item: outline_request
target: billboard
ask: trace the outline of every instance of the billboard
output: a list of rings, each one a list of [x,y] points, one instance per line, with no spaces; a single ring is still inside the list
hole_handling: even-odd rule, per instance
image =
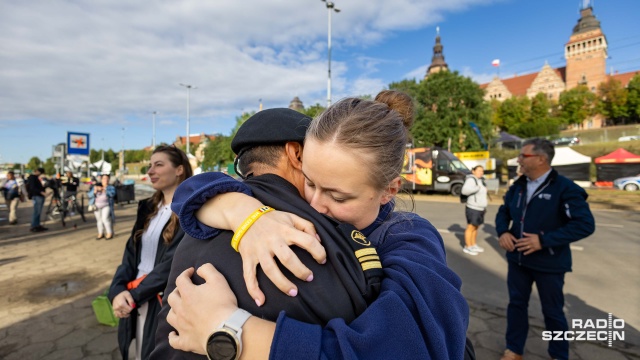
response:
[[[89,156],[90,152],[90,146],[89,140],[90,134],[86,133],[67,132],[67,154],[72,155],[82,155]]]

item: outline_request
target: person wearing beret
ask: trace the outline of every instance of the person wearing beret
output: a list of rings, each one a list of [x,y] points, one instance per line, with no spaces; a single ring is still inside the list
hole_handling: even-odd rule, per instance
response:
[[[322,266],[308,253],[301,248],[293,250],[313,271],[316,277],[305,286],[305,292],[298,294],[285,294],[269,281],[264,281],[264,272],[259,271],[258,276],[269,299],[262,307],[246,292],[241,256],[229,245],[234,235],[232,231],[224,231],[212,237],[207,236],[206,231],[193,231],[183,239],[175,254],[165,294],[174,290],[176,277],[186,269],[211,262],[224,273],[242,308],[259,317],[275,320],[283,310],[296,318],[306,321],[325,325],[329,320],[339,317],[351,321],[364,311],[377,294],[382,273],[379,263],[365,270],[354,253],[365,250],[371,257],[375,257],[375,249],[370,245],[364,245],[351,239],[352,232],[356,230],[353,226],[339,223],[315,211],[301,196],[304,178],[299,170],[303,138],[311,118],[293,110],[283,108],[263,110],[251,117],[240,127],[232,145],[233,151],[243,157],[238,169],[244,174],[251,174],[244,184],[232,179],[228,181],[229,185],[240,191],[244,185],[264,204],[294,213],[309,220],[307,226],[315,228],[324,241],[328,263]],[[168,344],[168,335],[173,329],[165,320],[171,306],[165,303],[158,317],[159,323],[156,335],[156,346],[151,359],[176,359],[203,358],[199,355],[175,350]],[[189,186],[195,189],[207,188],[207,176],[197,175],[195,181],[190,181]],[[246,144],[241,140],[255,135],[264,140],[255,144]],[[279,131],[270,131],[263,126],[271,128],[275,123],[284,124]],[[317,243],[315,236],[307,235],[311,244]],[[306,281],[293,278],[300,285]],[[264,129],[258,135],[254,129]],[[203,281],[196,276],[193,281]],[[193,224],[183,224],[191,228]],[[331,288],[331,293],[325,290]]]
[[[229,276],[214,263],[201,265],[186,270],[176,278],[176,288],[166,299],[172,307],[166,321],[177,329],[169,335],[169,344],[178,349],[207,355],[213,359],[229,358],[258,359],[340,358],[449,359],[474,358],[472,347],[465,336],[469,317],[467,304],[460,291],[461,279],[447,266],[442,238],[429,222],[412,213],[394,211],[394,195],[400,187],[400,174],[409,127],[414,117],[410,96],[394,91],[385,91],[377,95],[376,102],[349,97],[333,105],[312,122],[307,132],[301,167],[304,178],[304,197],[319,212],[355,226],[363,236],[353,237],[374,244],[384,272],[379,296],[355,320],[335,318],[325,324],[302,320],[283,310],[276,320],[245,314],[237,291],[227,281]],[[297,298],[307,292],[307,288],[323,276],[301,257],[298,261],[295,245],[316,250],[308,244],[304,232],[298,240],[289,227],[280,242],[272,239],[288,223],[309,233],[309,229],[292,214],[273,211],[257,219],[246,232],[239,245],[247,288],[257,305],[266,306],[272,301],[266,282],[258,269],[259,287],[266,291],[266,298],[252,277],[257,264],[281,290]],[[215,228],[237,229],[236,234],[244,234],[246,221],[258,203],[243,209],[244,195],[240,193],[219,195],[204,203],[211,195],[234,190],[225,176],[207,173],[208,181],[185,183],[177,192],[173,210],[178,214],[187,234],[215,234]],[[229,330],[236,335],[228,352],[221,351],[219,340]],[[286,268],[280,273],[271,256],[276,256]],[[313,275],[311,283],[296,282],[293,273],[301,280]],[[324,306],[331,307],[334,302],[317,299]],[[242,136],[233,142],[256,140]],[[246,154],[237,159],[241,170]],[[269,132],[265,125],[264,131],[254,131],[257,136]],[[242,173],[250,177],[253,168]],[[324,291],[333,292],[332,286]]]

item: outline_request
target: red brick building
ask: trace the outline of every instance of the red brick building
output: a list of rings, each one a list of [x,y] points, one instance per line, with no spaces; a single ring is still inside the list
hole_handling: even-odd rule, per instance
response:
[[[553,69],[546,62],[539,72],[507,78],[495,77],[491,82],[479,85],[486,91],[485,96],[486,101],[494,99],[502,101],[513,96],[524,96],[533,97],[539,93],[544,93],[551,99],[558,101],[561,92],[583,84],[588,86],[591,91],[596,92],[599,84],[613,78],[621,82],[623,87],[626,87],[633,76],[640,72],[635,71],[619,74],[606,74],[606,64],[608,43],[599,22],[596,18],[591,5],[588,5],[581,10],[580,17],[564,47],[566,66]],[[583,127],[588,128],[601,128],[604,119],[600,116],[584,120]]]

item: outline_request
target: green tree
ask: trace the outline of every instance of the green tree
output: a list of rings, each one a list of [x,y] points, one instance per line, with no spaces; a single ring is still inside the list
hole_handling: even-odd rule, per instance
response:
[[[621,82],[613,78],[608,78],[610,79],[606,82],[601,83],[598,87],[598,91],[599,103],[598,110],[606,119],[606,123],[609,125],[613,125],[624,124],[628,117],[627,97],[628,91],[624,88],[622,86]]]
[[[469,123],[475,123],[485,139],[489,139],[491,132],[491,116],[489,104],[483,100],[484,92],[478,85],[469,78],[461,75],[457,72],[449,72],[445,71],[432,74],[426,79],[414,85],[415,81],[407,80],[390,84],[389,88],[403,91],[412,96],[416,103],[416,120],[411,130],[415,146],[425,146],[434,145],[446,148],[450,138],[452,151],[462,151],[477,150],[482,148],[481,141]]]
[[[26,168],[32,171],[37,169],[37,168],[42,166],[42,162],[39,158],[34,156],[28,162],[26,166]]]
[[[500,127],[500,129],[516,136],[521,136],[519,129],[525,123],[531,120],[531,100],[525,96],[514,96],[503,101],[497,109],[495,124]]]
[[[640,122],[640,74],[636,74],[630,81],[627,87],[627,105],[630,122],[636,123]]]
[[[323,112],[326,108],[317,103],[316,104],[306,108],[301,111],[304,114],[312,118],[316,117]]]
[[[225,136],[221,134],[216,135],[215,139],[209,142],[204,150],[204,158],[202,162],[202,168],[207,171],[212,170],[217,167],[222,167],[234,161],[235,155],[231,149],[231,143],[240,126],[249,118],[255,114],[255,111],[247,113],[244,113],[240,116],[236,117],[236,123],[229,136]]]
[[[52,175],[56,173],[55,165],[52,158],[48,158],[42,165],[47,175]]]
[[[571,125],[576,124],[582,126],[583,123],[587,118],[596,114],[597,106],[597,98],[595,94],[590,91],[586,85],[580,85],[570,90],[560,93],[559,104],[559,118],[562,124],[567,125]]]

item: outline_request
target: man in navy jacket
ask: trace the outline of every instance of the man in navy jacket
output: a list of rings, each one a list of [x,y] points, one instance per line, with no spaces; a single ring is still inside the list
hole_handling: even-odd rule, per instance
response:
[[[496,217],[496,229],[501,247],[507,250],[509,303],[507,313],[506,349],[502,360],[518,360],[522,358],[528,331],[528,303],[534,281],[539,292],[546,330],[553,331],[567,331],[568,325],[563,311],[564,299],[563,292],[564,276],[566,272],[571,271],[571,253],[569,244],[587,237],[595,231],[595,222],[588,205],[586,192],[572,181],[558,174],[550,165],[555,153],[553,145],[549,140],[537,138],[525,141],[517,160],[523,174],[509,189]],[[569,346],[568,341],[550,341],[547,351],[551,357],[557,359],[567,359]]]

